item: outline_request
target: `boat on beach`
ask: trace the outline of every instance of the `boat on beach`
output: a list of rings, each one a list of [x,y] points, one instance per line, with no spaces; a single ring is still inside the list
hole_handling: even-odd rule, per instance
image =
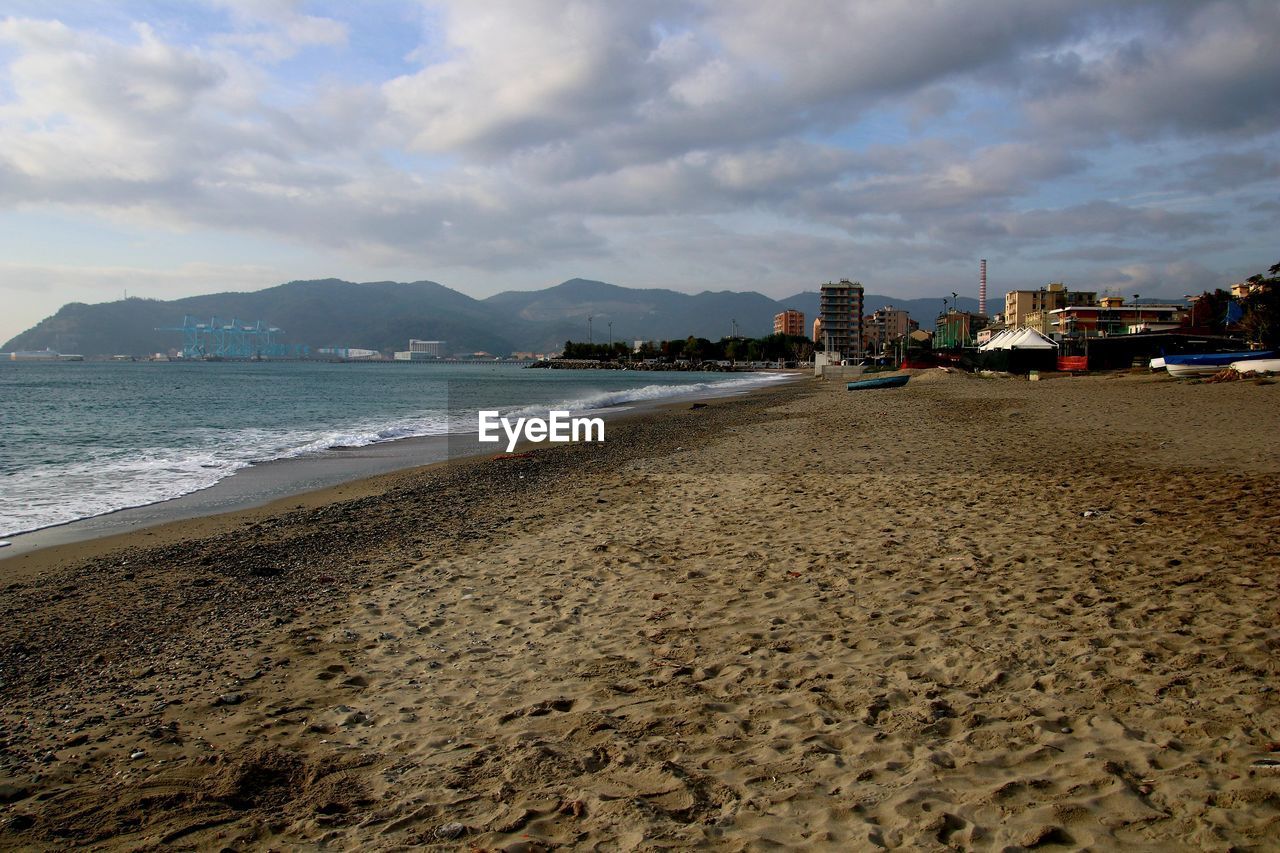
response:
[[[1237,352],[1165,355],[1165,368],[1171,376],[1184,377],[1211,375],[1236,362],[1245,362],[1262,359],[1269,360],[1274,358],[1276,353],[1272,351],[1241,351]]]
[[[1240,373],[1280,373],[1280,358],[1259,358],[1257,359],[1239,360],[1231,363],[1230,367]]]
[[[904,386],[910,378],[910,374],[902,374],[893,376],[873,377],[854,381],[847,383],[847,390],[866,390],[884,388],[891,388]]]

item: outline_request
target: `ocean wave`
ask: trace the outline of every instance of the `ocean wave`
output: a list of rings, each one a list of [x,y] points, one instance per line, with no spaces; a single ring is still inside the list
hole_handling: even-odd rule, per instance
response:
[[[427,417],[382,424],[367,423],[353,428],[276,431],[253,429],[225,431],[207,430],[191,436],[194,446],[151,448],[133,455],[100,452],[75,462],[33,466],[5,476],[0,504],[0,536],[11,536],[122,510],[164,502],[206,489],[254,464],[309,456],[336,448],[355,448],[406,438],[446,434],[448,421],[442,417]]]
[[[752,373],[735,376],[731,379],[681,384],[655,384],[613,391],[598,392],[548,405],[544,404],[525,406],[507,413],[506,417],[523,417],[544,414],[551,410],[566,410],[572,412],[583,412],[612,408],[632,403],[649,402],[677,397],[691,397],[724,396],[743,392],[778,382],[792,380],[795,376],[773,373]]]
[[[128,451],[121,449],[88,451],[83,458],[21,468],[3,477],[0,498],[0,536],[10,536],[122,510],[163,502],[201,491],[254,464],[311,456],[338,448],[358,448],[395,440],[448,434],[451,421],[459,432],[475,432],[475,410],[430,413],[391,421],[371,419],[343,426],[277,430],[257,428],[195,430],[182,435],[183,446],[160,446]],[[580,412],[602,410],[630,404],[679,397],[726,396],[792,378],[784,375],[757,373],[689,383],[658,383],[617,390],[595,392],[556,403],[523,406],[508,414],[517,417],[545,413],[552,409]]]

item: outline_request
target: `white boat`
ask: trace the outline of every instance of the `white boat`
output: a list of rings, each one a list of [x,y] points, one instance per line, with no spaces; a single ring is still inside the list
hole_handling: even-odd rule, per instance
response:
[[[1238,372],[1243,373],[1255,372],[1256,373],[1280,373],[1280,358],[1262,358],[1231,362],[1230,367]]]
[[[1227,353],[1208,353],[1165,355],[1165,367],[1170,376],[1185,377],[1212,375],[1238,362],[1243,363],[1247,361],[1270,360],[1277,354],[1270,351],[1243,351]]]

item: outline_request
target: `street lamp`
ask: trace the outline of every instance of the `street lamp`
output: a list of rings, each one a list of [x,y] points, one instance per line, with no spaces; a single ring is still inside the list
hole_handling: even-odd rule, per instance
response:
[[[1195,326],[1195,310],[1197,301],[1192,294],[1186,294],[1184,297],[1190,304],[1191,313],[1190,318],[1190,329],[1194,332]]]
[[[589,314],[588,318],[589,328],[589,343],[594,344],[593,335],[593,316]]]
[[[1136,293],[1133,295],[1134,303],[1137,309],[1137,323],[1138,331],[1141,332],[1141,307],[1138,301],[1140,299],[1140,295]]]

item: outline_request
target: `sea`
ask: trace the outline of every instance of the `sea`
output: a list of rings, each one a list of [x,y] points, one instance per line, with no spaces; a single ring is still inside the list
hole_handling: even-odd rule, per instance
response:
[[[556,408],[579,412],[616,410],[682,396],[713,396],[740,393],[785,379],[778,374],[529,369],[509,364],[254,362],[0,362],[0,538],[168,500],[204,490],[254,464],[318,455],[407,438],[475,431],[480,408],[518,415]]]

